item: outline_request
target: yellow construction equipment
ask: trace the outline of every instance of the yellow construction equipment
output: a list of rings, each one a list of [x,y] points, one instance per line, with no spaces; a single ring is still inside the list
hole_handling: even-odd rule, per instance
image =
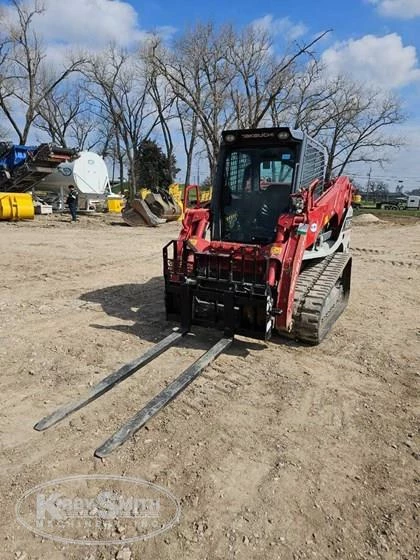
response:
[[[210,202],[212,197],[212,189],[210,186],[210,189],[203,191],[200,192],[200,201],[201,203],[206,202]]]
[[[352,197],[352,204],[353,208],[360,208],[362,201],[362,197],[360,194],[354,193]]]
[[[15,221],[27,219],[34,219],[34,215],[35,213],[32,195],[27,193],[0,193],[0,220],[6,220]]]
[[[181,213],[178,218],[178,221],[182,221],[182,220],[184,216],[184,208],[182,198],[182,193],[178,183],[174,183],[169,186],[169,192],[172,197],[176,203],[181,209]]]
[[[112,195],[107,197],[107,208],[108,212],[113,213],[121,213],[124,207],[125,203],[125,201],[123,197],[119,196],[112,196]]]

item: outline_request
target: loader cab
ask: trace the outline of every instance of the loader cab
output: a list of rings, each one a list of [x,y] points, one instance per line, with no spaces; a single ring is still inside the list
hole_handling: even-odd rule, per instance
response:
[[[325,152],[321,146],[300,131],[284,127],[280,128],[226,131],[222,134],[222,141],[212,203],[212,239],[222,241],[264,245],[274,242],[278,217],[290,211],[291,194],[301,187],[302,181],[308,182],[312,176],[323,178],[325,169]],[[308,148],[311,153],[308,160]]]

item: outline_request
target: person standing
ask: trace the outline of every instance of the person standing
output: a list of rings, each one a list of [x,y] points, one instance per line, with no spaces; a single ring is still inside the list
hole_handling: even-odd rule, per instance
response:
[[[68,188],[68,195],[66,200],[66,204],[68,205],[70,213],[72,218],[72,222],[75,222],[77,219],[78,197],[78,193],[76,189],[73,185],[69,185]]]

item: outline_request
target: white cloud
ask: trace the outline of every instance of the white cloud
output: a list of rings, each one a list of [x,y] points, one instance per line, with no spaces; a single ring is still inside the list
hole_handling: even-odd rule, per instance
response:
[[[65,43],[86,47],[101,47],[112,41],[123,46],[129,46],[144,37],[144,33],[139,29],[136,10],[129,3],[119,0],[72,0],[68,2],[61,0],[45,0],[46,11],[33,20],[37,30],[42,35],[46,42]]]
[[[322,55],[322,60],[330,74],[343,74],[379,86],[387,88],[396,88],[404,86],[420,79],[420,70],[418,63],[416,50],[414,46],[404,46],[401,37],[395,33],[380,37],[373,35],[366,35],[362,38],[338,43],[327,49]]]
[[[295,40],[304,35],[309,29],[302,23],[293,23],[288,17],[280,18],[275,18],[270,13],[258,19],[254,20],[251,24],[254,28],[261,29],[270,33],[275,36],[282,35],[288,40]]]
[[[55,67],[59,66],[66,60],[69,53],[82,51],[95,52],[100,50],[112,42],[119,46],[127,48],[135,47],[138,43],[145,40],[152,33],[156,33],[166,41],[176,32],[176,28],[165,25],[149,30],[142,29],[139,24],[137,10],[125,0],[72,0],[68,2],[64,0],[43,0],[44,11],[33,18],[33,28],[42,41],[48,63]],[[18,18],[14,6],[9,6],[2,9],[6,22],[16,23]],[[33,6],[33,0],[25,0],[29,7]]]
[[[378,11],[382,16],[393,17],[401,19],[411,19],[420,16],[420,0],[369,0],[369,2],[377,6]]]
[[[43,0],[45,11],[34,16],[33,21],[34,29],[42,38],[49,51],[55,47],[59,53],[53,58],[59,59],[62,52],[70,49],[79,48],[97,50],[112,42],[123,47],[130,47],[145,39],[150,33],[139,26],[138,14],[134,7],[125,0]],[[158,33],[165,39],[169,38],[176,30],[172,26],[162,26],[153,31]],[[17,22],[17,14],[13,6],[4,7],[5,19],[12,22]],[[28,0],[26,5],[33,6],[33,0]]]

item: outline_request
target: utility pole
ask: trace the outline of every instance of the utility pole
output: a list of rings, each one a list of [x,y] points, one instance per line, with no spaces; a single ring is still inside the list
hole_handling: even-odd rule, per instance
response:
[[[369,199],[370,187],[370,182],[372,170],[372,168],[370,168],[367,177],[367,189],[366,187],[367,192],[366,196],[367,200]]]

